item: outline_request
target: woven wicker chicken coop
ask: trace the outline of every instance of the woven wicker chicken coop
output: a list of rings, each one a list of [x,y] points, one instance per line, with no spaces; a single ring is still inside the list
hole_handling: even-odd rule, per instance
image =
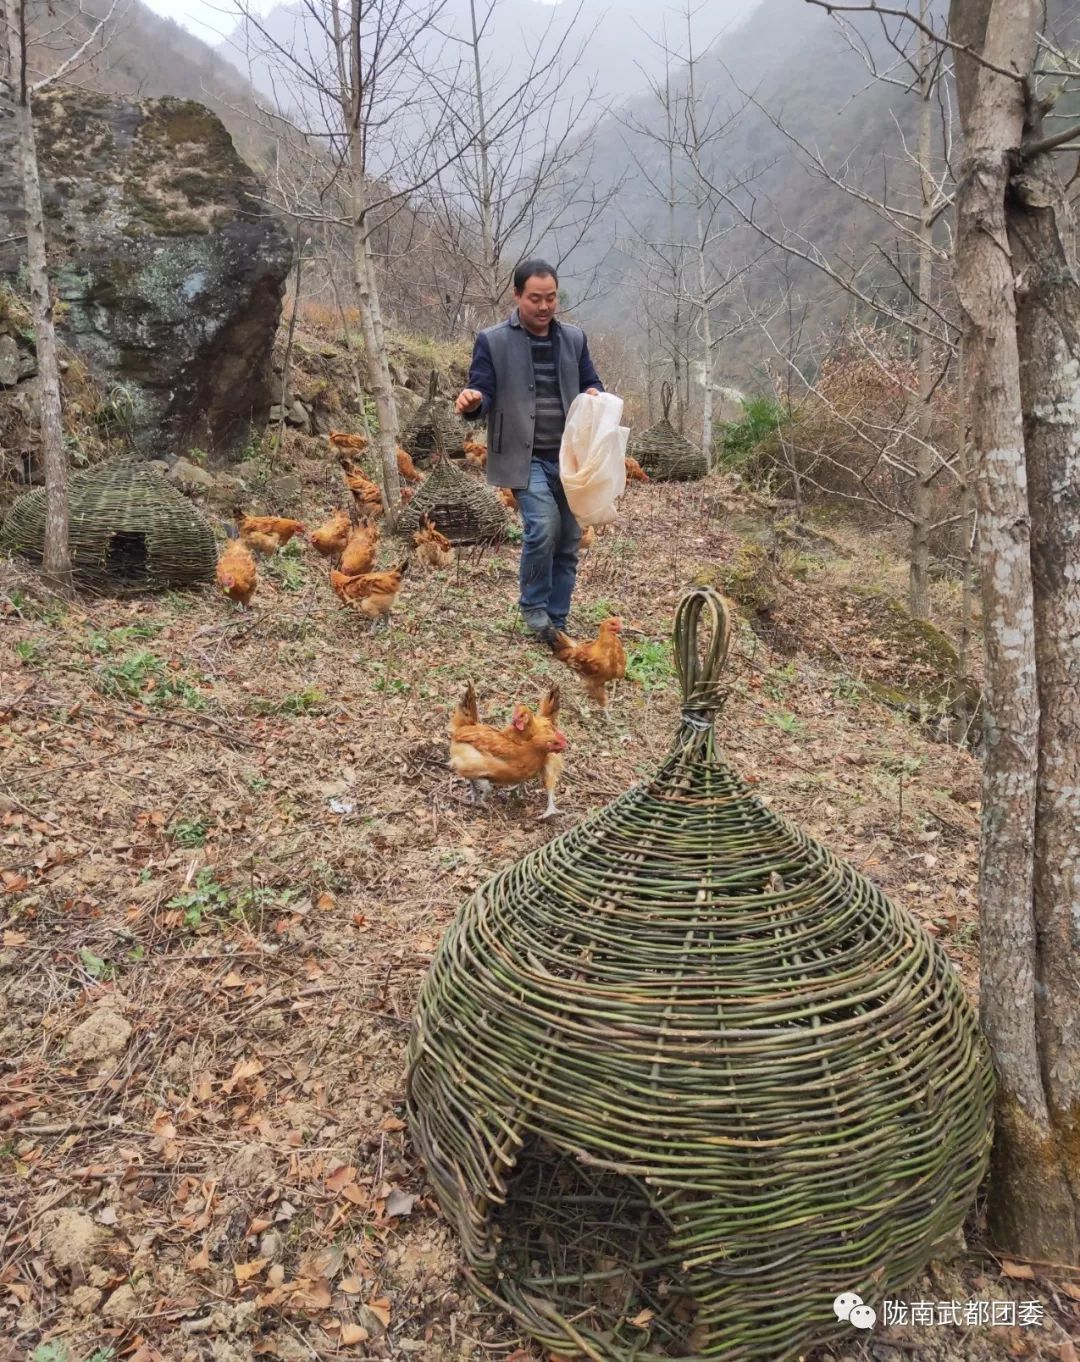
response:
[[[446,398],[437,399],[438,374],[432,369],[428,397],[402,431],[401,442],[418,467],[429,467],[440,450],[455,456],[463,453],[462,427],[448,409]]]
[[[212,528],[192,503],[157,471],[141,461],[120,460],[72,475],[69,485],[70,505],[69,533],[73,572],[77,580],[96,589],[115,594],[161,590],[214,579],[217,552]],[[19,498],[9,510],[0,533],[0,549],[16,552],[37,562],[42,561],[45,523],[45,489],[40,487]]]
[[[837,1295],[855,1291],[871,1306],[918,1275],[940,1239],[961,1224],[986,1166],[991,1136],[992,1070],[972,1009],[944,952],[913,920],[847,864],[762,803],[722,758],[713,723],[723,699],[718,677],[728,646],[728,619],[719,596],[706,589],[684,597],[676,616],[676,653],[684,697],[681,726],[670,754],[654,776],[478,889],[446,932],[421,990],[409,1051],[408,1106],[412,1138],[461,1245],[473,1287],[557,1355],[606,1362],[668,1358],[784,1362],[833,1337],[857,1338],[832,1310]],[[712,627],[703,658],[696,637],[703,616]]]
[[[457,545],[492,543],[504,539],[507,523],[506,510],[494,491],[486,482],[454,465],[445,457],[439,457],[430,473],[403,511],[399,523],[400,534],[410,536],[419,529],[424,515],[428,516],[437,530]]]
[[[650,477],[659,481],[694,481],[705,477],[708,471],[706,460],[701,450],[677,432],[668,419],[674,392],[670,384],[664,383],[661,390],[662,419],[633,440],[627,452],[635,458]]]

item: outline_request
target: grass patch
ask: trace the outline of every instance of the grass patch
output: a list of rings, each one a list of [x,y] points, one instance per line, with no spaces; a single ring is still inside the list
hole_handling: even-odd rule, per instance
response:
[[[110,698],[139,700],[152,706],[159,706],[174,700],[192,710],[199,711],[207,709],[207,699],[195,685],[180,672],[173,669],[164,659],[147,650],[139,650],[120,660],[103,664],[96,670],[95,681],[100,692]]]
[[[648,692],[663,686],[675,675],[670,645],[666,642],[647,640],[630,647],[627,652],[627,678],[638,683]]]

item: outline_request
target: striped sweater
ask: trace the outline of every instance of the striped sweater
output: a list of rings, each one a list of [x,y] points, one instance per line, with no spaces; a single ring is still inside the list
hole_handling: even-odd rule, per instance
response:
[[[534,374],[536,418],[534,432],[533,457],[547,461],[557,462],[565,423],[565,415],[558,380],[550,331],[545,337],[529,333]]]

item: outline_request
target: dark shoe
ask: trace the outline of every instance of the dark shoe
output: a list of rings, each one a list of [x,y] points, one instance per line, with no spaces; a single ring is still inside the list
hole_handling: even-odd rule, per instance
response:
[[[523,622],[527,630],[538,636],[545,630],[551,628],[551,620],[546,610],[532,610],[521,612]]]
[[[552,650],[556,645],[559,632],[554,625],[550,624],[543,629],[536,631],[535,635],[538,640]]]

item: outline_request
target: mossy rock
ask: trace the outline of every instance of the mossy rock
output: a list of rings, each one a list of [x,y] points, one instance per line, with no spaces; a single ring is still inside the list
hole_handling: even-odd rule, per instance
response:
[[[746,539],[741,542],[732,561],[713,570],[711,580],[694,578],[694,584],[700,586],[719,586],[723,592],[747,611],[749,615],[768,618],[778,603],[778,583],[776,573],[764,547],[754,539]]]

